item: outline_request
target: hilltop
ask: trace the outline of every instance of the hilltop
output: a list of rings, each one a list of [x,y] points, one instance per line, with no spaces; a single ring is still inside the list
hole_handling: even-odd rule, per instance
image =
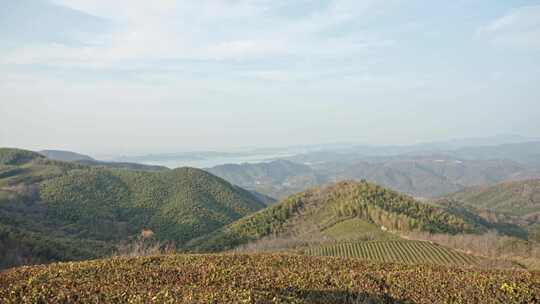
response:
[[[143,303],[362,303],[537,303],[540,292],[540,273],[520,271],[492,271],[458,267],[367,263],[363,261],[353,259],[286,255],[169,255],[135,258],[120,258],[10,269],[0,274],[0,300],[4,303],[64,303],[68,302]]]
[[[33,152],[13,149],[0,149],[0,246],[0,267],[25,263],[94,258],[108,255],[120,244],[133,240],[144,230],[150,230],[155,239],[164,242],[171,242],[179,246],[193,238],[201,236],[262,208],[266,205],[253,194],[202,170],[189,168],[152,172],[88,166],[76,163],[53,161]]]
[[[261,211],[245,217],[201,238],[194,240],[187,245],[198,250],[220,250],[233,248],[237,246],[259,240],[269,236],[306,238],[321,234],[325,237],[332,238],[332,231],[336,231],[335,235],[343,235],[351,232],[351,239],[363,238],[370,235],[378,237],[390,236],[385,230],[392,231],[410,231],[414,230],[443,233],[459,233],[476,231],[476,224],[436,206],[419,202],[408,196],[393,191],[380,186],[363,181],[359,182],[345,181],[323,188],[314,188],[298,194],[293,195]]]

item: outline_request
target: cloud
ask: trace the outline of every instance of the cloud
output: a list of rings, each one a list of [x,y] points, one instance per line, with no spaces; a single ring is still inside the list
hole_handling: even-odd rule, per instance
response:
[[[124,0],[112,1],[70,0],[54,0],[55,5],[49,5],[50,10],[65,10],[98,18],[115,25],[108,32],[78,37],[84,42],[80,45],[70,45],[54,39],[32,43],[22,43],[13,48],[0,50],[1,62],[5,64],[45,64],[51,66],[67,66],[97,68],[110,68],[121,67],[127,62],[148,62],[168,60],[231,60],[235,61],[250,60],[262,60],[287,56],[319,56],[351,54],[373,47],[377,48],[390,46],[389,40],[353,31],[337,38],[320,35],[341,24],[360,17],[377,5],[372,1],[332,1],[327,5],[315,5],[308,1],[299,2],[298,14],[291,16],[282,14],[284,8],[290,9],[291,3],[285,0],[235,1],[228,0],[176,1],[169,0],[165,1]]]
[[[478,34],[489,39],[493,44],[501,46],[529,50],[540,50],[540,5],[535,5],[531,6],[527,6],[511,10],[510,12],[486,25],[481,27],[477,31]]]

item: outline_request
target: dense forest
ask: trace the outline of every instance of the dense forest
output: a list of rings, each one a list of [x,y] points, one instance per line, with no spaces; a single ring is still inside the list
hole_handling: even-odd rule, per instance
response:
[[[113,252],[116,246],[137,237],[144,230],[151,230],[156,240],[181,245],[191,239],[212,231],[243,216],[263,208],[265,204],[253,194],[204,171],[192,168],[182,168],[152,172],[92,166],[49,160],[33,152],[11,149],[0,149],[0,241],[3,246],[2,265],[21,264],[30,261],[40,261],[82,259],[104,256]]]

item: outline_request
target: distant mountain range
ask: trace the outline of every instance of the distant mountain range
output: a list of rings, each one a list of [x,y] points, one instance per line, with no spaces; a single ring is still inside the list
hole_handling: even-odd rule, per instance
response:
[[[405,154],[386,156],[363,154],[359,152],[315,152],[298,155],[279,160],[262,163],[226,164],[205,169],[210,172],[240,186],[279,198],[315,186],[335,182],[346,179],[360,180],[365,179],[417,197],[433,198],[460,190],[470,186],[492,184],[504,181],[521,180],[540,177],[540,141],[526,143],[471,147],[441,153]]]
[[[452,145],[440,144],[425,144],[409,146],[354,146],[333,150],[323,150],[299,154],[285,158],[291,161],[313,165],[329,162],[344,162],[349,163],[362,160],[373,160],[400,157],[431,156],[436,155],[461,159],[474,160],[484,160],[503,159],[512,160],[525,165],[538,165],[540,157],[540,141],[528,141],[530,142],[508,143],[493,145],[477,145],[465,146],[457,145],[451,149]]]
[[[25,150],[0,148],[0,268],[15,265],[96,258],[110,255],[121,246],[149,235],[156,241],[175,244],[175,248],[182,251],[220,251],[245,246],[273,246],[272,241],[296,244],[305,249],[323,250],[322,246],[373,240],[382,241],[381,248],[392,248],[398,244],[392,241],[399,239],[403,248],[417,245],[401,238],[408,233],[419,232],[454,234],[481,233],[493,230],[522,242],[535,238],[535,221],[530,215],[536,212],[537,180],[506,184],[481,189],[471,188],[436,201],[423,201],[365,180],[359,172],[365,172],[367,176],[400,186],[406,185],[419,189],[441,188],[444,180],[453,180],[461,183],[494,181],[525,169],[521,164],[504,160],[474,161],[422,156],[382,158],[349,165],[343,161],[312,166],[281,160],[260,164],[227,165],[212,169],[215,173],[258,188],[266,187],[275,193],[294,192],[310,183],[311,189],[286,196],[278,202],[264,195],[246,190],[208,172],[193,168],[182,168],[153,171],[103,165],[87,165],[88,160],[63,161],[51,160],[40,154]],[[509,207],[515,207],[514,217],[493,218],[485,214],[484,209],[503,214]],[[432,246],[422,246],[423,254],[439,250]],[[359,179],[334,182],[330,176],[337,180],[352,177]],[[445,251],[459,257],[459,252]],[[527,208],[527,213],[518,213]],[[401,262],[405,257],[396,257]]]
[[[57,150],[44,150],[36,152],[52,160],[71,162],[74,162],[86,165],[93,166],[100,166],[114,168],[121,168],[137,170],[154,171],[167,170],[168,168],[163,166],[153,165],[148,165],[136,163],[128,162],[118,162],[100,161],[86,155],[74,152],[69,151]]]
[[[96,160],[87,155],[82,154],[74,152],[61,150],[40,150],[42,151],[38,151],[38,153],[48,158],[48,159],[62,161],[94,161]]]
[[[446,196],[441,198],[477,208],[484,209],[515,216],[522,216],[537,217],[540,224],[540,179],[532,179],[521,181],[505,182],[493,185],[486,185],[470,187],[458,192]]]
[[[533,142],[540,142],[540,140],[516,135],[498,135],[490,137],[457,139],[452,140],[408,145],[365,145],[350,143],[344,143],[309,145],[302,145],[268,148],[245,148],[234,151],[189,151],[170,153],[159,153],[136,155],[109,156],[108,161],[119,162],[131,162],[165,166],[172,168],[183,166],[192,166],[200,168],[214,167],[218,165],[265,162],[280,159],[286,159],[301,163],[311,163],[323,161],[358,160],[368,157],[385,157],[403,155],[420,155],[447,154],[459,158],[464,158],[457,154],[451,154],[450,152],[464,148],[472,148],[491,147],[506,144],[519,144]]]
[[[230,164],[222,165],[207,169],[208,172],[225,179],[234,184],[277,198],[281,198],[291,194],[305,190],[307,188],[323,184],[327,181],[325,178],[317,176],[316,172],[309,166],[285,160],[277,160],[275,161],[251,164],[246,163],[240,164]]]

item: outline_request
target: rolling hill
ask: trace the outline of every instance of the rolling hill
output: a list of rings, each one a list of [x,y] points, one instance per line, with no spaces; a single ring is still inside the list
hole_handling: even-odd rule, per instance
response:
[[[210,232],[264,207],[264,203],[251,193],[199,169],[187,168],[153,172],[85,166],[77,163],[52,161],[39,154],[24,150],[0,149],[0,246],[1,266],[37,262],[93,258],[110,254],[116,245],[130,240],[138,236],[142,230],[151,230],[157,240],[181,245],[191,239]]]
[[[536,214],[540,215],[540,179],[531,179],[531,180],[508,182],[500,183],[495,185],[471,187],[450,195],[444,197],[444,199],[456,201],[462,204],[478,208],[490,210],[511,215],[522,216],[533,216]]]
[[[490,184],[513,178],[513,176],[526,170],[523,166],[511,161],[501,160],[463,160],[452,158],[435,156],[415,157],[410,158],[402,157],[395,159],[388,159],[381,162],[363,162],[355,164],[335,174],[337,180],[348,178],[353,179],[366,179],[391,188],[401,192],[420,197],[435,197],[460,190],[467,186],[476,185]]]
[[[244,188],[253,190],[277,198],[281,198],[304,190],[319,185],[323,182],[309,166],[285,160],[277,160],[275,161],[251,164],[250,163],[221,165],[206,169],[209,172]]]
[[[462,147],[453,151],[452,150],[453,155],[467,159],[508,159],[522,164],[540,166],[540,141],[528,141],[530,142],[514,143],[507,143],[495,146]]]
[[[469,160],[446,155],[433,155],[419,156],[401,155],[399,156],[363,158],[348,158],[344,155],[341,160],[337,155],[333,161],[317,161],[317,157],[304,159],[299,156],[293,159],[304,162],[305,164],[284,160],[262,163],[235,165],[224,165],[210,168],[206,170],[242,187],[254,190],[278,198],[284,198],[293,193],[299,192],[315,186],[324,185],[346,179],[359,180],[364,179],[416,197],[433,198],[459,191],[471,186],[493,184],[504,181],[519,180],[540,177],[540,172],[538,168],[503,159],[489,160],[480,159],[474,160]]]
[[[364,229],[358,229],[356,233],[371,232],[367,230],[407,231],[416,230],[434,232],[456,233],[477,231],[477,225],[457,215],[448,212],[444,209],[436,206],[419,202],[410,197],[364,181],[359,182],[345,181],[323,188],[316,188],[294,195],[265,209],[241,219],[201,238],[195,239],[188,244],[188,248],[205,251],[211,251],[229,249],[265,238],[270,236],[307,238],[338,228],[340,235],[355,225],[343,225],[351,219],[360,219],[365,222],[368,227]]]

